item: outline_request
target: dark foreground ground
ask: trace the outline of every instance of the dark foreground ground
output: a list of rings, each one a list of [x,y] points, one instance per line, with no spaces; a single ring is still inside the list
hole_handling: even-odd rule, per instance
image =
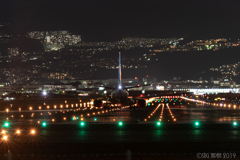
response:
[[[9,141],[1,141],[0,155],[0,159],[7,159],[8,155],[7,153],[9,149],[13,159],[82,159],[127,159],[127,155],[131,155],[126,151],[130,150],[132,159],[196,159],[196,153],[221,153],[236,154],[235,159],[239,159],[240,139],[240,132],[238,127],[233,127],[226,124],[202,124],[198,127],[196,127],[191,124],[163,124],[158,127],[155,123],[143,124],[124,124],[119,127],[117,123],[105,124],[95,124],[87,123],[83,126],[79,126],[76,121],[76,124],[63,125],[59,124],[49,125],[44,129],[38,126],[35,127],[37,132],[34,136],[29,134],[29,126],[24,126],[21,135],[17,136],[9,130]]]

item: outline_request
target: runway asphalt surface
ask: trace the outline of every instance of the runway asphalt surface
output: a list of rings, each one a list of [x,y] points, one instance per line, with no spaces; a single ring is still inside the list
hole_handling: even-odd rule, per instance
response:
[[[1,112],[0,114],[2,119],[14,113],[14,118],[10,119],[11,125],[7,130],[8,140],[6,141],[2,140],[0,146],[0,159],[7,159],[9,150],[15,159],[20,159],[24,157],[27,159],[65,159],[102,159],[119,159],[126,159],[127,150],[130,150],[133,159],[142,159],[152,159],[162,157],[165,159],[196,159],[196,153],[237,153],[235,159],[239,158],[240,142],[240,130],[239,125],[234,126],[233,122],[239,123],[239,109],[217,107],[196,105],[191,104],[188,106],[170,106],[163,109],[163,117],[160,125],[156,124],[159,120],[162,108],[162,104],[149,119],[148,116],[155,110],[158,105],[146,108],[137,108],[131,111],[127,108],[97,115],[84,116],[85,120],[81,121],[80,114],[87,114],[90,110],[82,111],[70,111],[65,113],[69,120],[63,121],[63,113],[58,110],[41,110],[42,113],[52,112],[51,116],[45,115],[43,119],[47,122],[46,127],[42,127],[41,122],[39,125],[37,122],[41,116],[33,111],[24,112],[23,109],[21,113],[15,112]],[[22,114],[31,114],[28,112],[34,112],[36,117],[30,118],[26,118],[16,117]],[[21,135],[15,134],[17,128],[21,129]],[[36,134],[31,135],[30,130],[35,128]],[[73,120],[70,117],[79,115],[79,119]],[[51,122],[52,116],[55,118],[55,122]],[[200,122],[198,126],[194,125],[196,121]],[[122,126],[119,126],[119,121],[123,122]],[[175,117],[177,121],[172,121]],[[84,121],[84,126],[80,124]],[[174,118],[170,114],[174,114]],[[93,120],[97,117],[97,121]]]

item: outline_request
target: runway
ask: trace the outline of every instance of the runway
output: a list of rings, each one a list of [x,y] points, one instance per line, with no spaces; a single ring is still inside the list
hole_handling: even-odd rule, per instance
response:
[[[239,153],[240,129],[238,124],[240,111],[238,108],[191,104],[182,106],[169,106],[163,103],[159,103],[145,108],[138,108],[130,111],[127,107],[120,110],[112,108],[106,111],[106,108],[91,109],[91,107],[82,107],[74,105],[72,108],[70,104],[64,104],[63,108],[59,108],[62,103],[53,105],[49,104],[49,109],[37,108],[29,110],[29,106],[22,107],[20,112],[19,107],[6,109],[0,112],[2,123],[1,130],[6,130],[7,134],[1,134],[0,156],[4,156],[9,149],[15,157],[19,154],[34,155],[36,160],[36,155],[40,155],[39,159],[44,155],[63,155],[57,158],[59,159],[65,155],[76,157],[83,156],[89,157],[99,155],[114,155],[118,158],[125,157],[129,149],[134,157],[140,154],[151,155],[155,155],[155,158],[160,156],[177,155],[179,152],[182,158],[187,158],[180,153],[186,153],[190,158],[199,152],[218,152]],[[4,127],[4,122],[9,122],[10,127]],[[8,135],[7,140],[2,139],[4,135]],[[20,129],[21,134],[16,134],[17,129]],[[30,133],[34,128],[35,134]],[[42,126],[44,121],[47,126]],[[233,125],[235,121],[238,125]],[[68,105],[69,108],[64,108]],[[33,117],[30,116],[34,113]]]

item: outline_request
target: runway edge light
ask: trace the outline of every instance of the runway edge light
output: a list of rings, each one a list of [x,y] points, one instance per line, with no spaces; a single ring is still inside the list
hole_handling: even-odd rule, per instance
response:
[[[8,128],[10,126],[9,122],[5,122],[3,126],[4,127]]]
[[[42,124],[43,127],[46,127],[47,125],[46,121],[45,123],[44,121]]]
[[[194,126],[199,126],[201,124],[197,121],[196,120],[194,124],[196,125]]]
[[[122,124],[124,123],[120,121],[118,124],[120,126],[124,125]]]
[[[237,126],[238,124],[238,123],[234,121],[233,124],[233,126]]]
[[[80,122],[80,126],[82,126],[82,128],[85,124],[85,122]]]

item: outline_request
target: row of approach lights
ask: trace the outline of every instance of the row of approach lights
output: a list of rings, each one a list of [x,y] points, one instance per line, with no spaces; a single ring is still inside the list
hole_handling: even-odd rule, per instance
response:
[[[197,100],[185,97],[181,96],[183,97],[179,97],[181,98],[185,100],[186,100],[198,103],[207,104],[211,104],[208,102],[206,102],[202,100]]]
[[[10,123],[9,122],[5,122],[3,125],[4,128],[9,128],[10,127]],[[47,122],[43,122],[41,123],[42,127],[46,127],[47,126]],[[85,124],[85,123],[83,120],[81,123],[80,121],[80,126],[84,126]],[[123,123],[121,120],[118,124],[120,125],[118,126],[122,126],[123,124]],[[31,133],[35,133],[35,130],[31,130]],[[94,118],[94,121],[97,121],[97,118]],[[15,133],[20,133],[19,130]]]
[[[171,118],[172,118],[175,123],[176,121],[176,119],[173,114],[168,104],[167,103],[167,107],[171,116]]]
[[[110,112],[115,110],[117,109],[110,109],[112,110],[107,110],[103,111],[105,110],[89,113],[87,113],[86,116],[90,116],[91,114],[94,115],[98,114],[99,116],[101,113],[105,113]],[[73,115],[72,120],[76,120],[80,118],[75,116],[74,116]],[[83,114],[79,116],[81,116],[80,120],[83,121],[84,120],[83,115]],[[63,117],[63,120],[67,120],[67,118],[65,117]],[[34,115],[34,113],[32,113],[31,117],[35,116]],[[55,119],[52,119],[52,122],[55,122]],[[64,111],[59,111],[64,113],[66,112]],[[50,114],[52,113],[48,112],[49,115],[52,115]],[[23,118],[23,115],[21,115],[21,118]],[[113,121],[116,121],[114,118]],[[13,118],[13,114],[11,117]],[[80,109],[75,110],[77,111]],[[42,113],[39,114],[42,115]],[[37,122],[40,123],[40,121]],[[94,121],[96,121],[95,119]],[[68,113],[68,110],[67,111]]]
[[[96,112],[92,112],[92,114],[92,115],[99,114],[103,113],[108,112],[108,111],[107,109],[106,111],[102,110],[104,111],[99,112],[101,111]],[[79,117],[75,117],[74,115],[73,120],[75,120]],[[83,115],[81,115],[81,120],[85,120],[83,118]],[[54,105],[54,109],[57,109],[57,107],[58,106]],[[85,115],[90,116],[91,114],[91,113],[88,113]],[[29,110],[31,110],[34,108],[30,107],[29,106]],[[68,118],[64,117],[63,116],[63,120],[65,120]],[[6,112],[9,112],[9,110],[7,107]],[[34,115],[34,113],[32,113],[31,117],[35,116]],[[60,108],[63,108],[63,105],[60,105]],[[80,111],[80,107],[79,109],[76,109],[76,111]],[[111,111],[110,109],[109,112],[111,112],[112,110],[116,110],[116,109],[112,109]],[[94,108],[94,107],[92,107],[90,107],[90,110]],[[52,119],[52,122],[56,121],[54,120],[56,119]],[[47,106],[47,110],[48,109],[51,107]],[[89,102],[86,104],[91,104],[91,102]],[[19,108],[20,113],[21,112],[21,108]],[[84,108],[83,111],[87,109],[88,108]],[[59,111],[65,113],[65,111],[61,111],[61,110]],[[48,112],[49,115],[52,115],[50,114],[52,113]],[[78,107],[78,104],[76,104],[76,107]],[[66,108],[68,108],[68,105],[66,105]],[[42,109],[40,105],[39,109]],[[23,118],[23,115],[21,115],[21,118]],[[73,107],[74,105],[72,104],[71,106]],[[13,114],[11,117],[13,118]],[[96,109],[99,107],[95,107],[96,108]],[[99,108],[102,109],[102,107]],[[69,110],[66,111],[69,112]],[[42,113],[39,114],[42,115]],[[115,121],[115,119],[112,120]],[[40,121],[37,122],[40,123]],[[81,103],[80,106],[81,108]],[[75,113],[75,110],[74,111]]]
[[[10,126],[9,122],[5,122],[3,126],[3,127],[8,128]],[[193,124],[196,126],[200,126],[200,122],[198,121],[197,121]],[[47,123],[46,122],[42,122],[42,126],[45,127],[47,126]],[[233,123],[233,126],[237,126],[238,124],[235,120]],[[85,124],[85,122],[80,122],[80,126],[84,126]],[[121,120],[118,124],[120,125],[118,126],[122,126],[123,124],[123,123]],[[34,135],[35,131],[36,130],[31,130],[31,134],[32,132]],[[158,122],[157,121],[157,125],[160,125],[162,123]],[[94,118],[94,121],[97,121],[97,118]],[[19,130],[15,133],[20,133]]]
[[[2,136],[3,134],[2,140],[7,141],[8,139],[7,132],[4,128],[1,132]],[[31,135],[35,135],[36,134],[36,130],[35,129],[31,129],[30,132]],[[10,126],[8,122],[5,122],[3,126],[7,128]],[[20,135],[21,134],[21,130],[19,129],[17,129],[16,132],[17,135]],[[80,126],[83,127],[85,126],[85,122],[80,122]],[[123,122],[119,121],[121,122],[118,122],[118,124],[120,127],[123,126]],[[46,127],[47,125],[46,121],[45,123],[44,121],[42,124],[43,127]]]
[[[200,126],[200,122],[199,121],[195,121],[197,122],[194,122],[194,124],[196,127]],[[233,126],[237,126],[238,124],[235,120],[233,123]]]
[[[92,102],[88,103],[90,102],[87,102],[87,107],[85,102],[83,106],[80,102],[80,107],[84,107],[86,110],[86,107],[90,108],[91,110],[93,107],[91,103],[91,107],[89,104]],[[68,103],[65,107],[62,105],[59,106],[59,109],[68,108],[69,108],[69,107]],[[53,108],[51,109],[58,109],[57,105],[53,105]],[[47,104],[46,109],[50,109],[52,108],[48,105]],[[38,109],[39,110],[43,109],[42,106],[39,106]],[[34,110],[34,108],[30,106],[29,109],[30,110]],[[6,112],[9,112],[10,111],[7,107],[6,110]],[[71,108],[75,107],[74,106],[73,104],[71,104]],[[21,110],[23,109],[19,108],[19,112],[21,112]],[[76,107],[78,107],[78,104],[75,104],[75,106]]]
[[[171,118],[172,118],[175,123],[176,121],[176,119],[171,111],[171,110],[168,105],[167,103],[167,107],[171,116]],[[164,104],[162,104],[162,107],[159,119],[159,121],[162,121],[164,108]],[[148,117],[150,120],[151,116],[153,116],[153,115],[159,108],[161,104],[160,103]],[[144,119],[144,121],[147,121],[147,119]]]
[[[93,102],[89,102],[85,103],[87,102],[82,103],[82,100],[78,101],[80,102],[79,106],[77,102],[75,105],[75,107],[79,107],[77,106],[82,107],[86,108],[84,107],[90,107],[91,110],[93,107]],[[43,104],[45,107],[46,105],[46,109],[50,109],[50,107],[48,104],[47,107],[45,101]],[[53,109],[57,109],[58,108],[57,105],[56,106],[55,104]],[[59,108],[61,109],[64,108],[63,104],[62,106],[61,104]],[[66,104],[65,108],[68,108],[69,106],[69,104]],[[30,105],[29,110],[33,110],[33,106],[32,108]],[[38,109],[41,110],[42,108],[42,106],[39,106]],[[71,104],[72,109],[74,106],[74,104]],[[9,110],[7,107],[6,112],[9,112]],[[10,107],[12,107],[12,104],[10,104]],[[21,111],[21,108],[19,108],[19,111]],[[66,99],[65,102],[66,103],[67,103]]]
[[[148,117],[150,120],[151,116],[152,116],[156,113],[155,112],[159,109],[160,105],[159,103],[158,106],[152,111]],[[147,121],[147,119],[144,119],[144,121]]]
[[[200,127],[200,123],[201,122],[197,121],[195,122],[194,123],[194,124],[196,128]],[[233,127],[234,125],[235,127],[239,125],[238,124],[235,120],[233,123]],[[157,123],[157,126],[161,126],[161,122],[159,120]]]
[[[7,131],[3,129],[1,132],[2,136],[3,135],[2,139],[5,141],[6,141],[8,140]],[[35,135],[36,131],[35,129],[31,129],[30,132],[31,135]],[[195,127],[199,127],[200,126],[200,122],[198,121],[197,121],[194,123]],[[10,125],[8,122],[5,122],[3,126],[4,127],[8,128]],[[17,135],[20,135],[21,131],[22,130],[17,129],[16,132]],[[83,127],[85,126],[85,122],[80,122],[80,126]],[[118,124],[120,127],[123,126],[123,122],[121,121],[119,122],[118,123]],[[43,127],[46,127],[47,125],[46,121],[45,123],[44,121],[42,124]],[[237,126],[238,124],[237,122],[233,122],[233,126]],[[161,126],[161,122],[158,121],[157,124],[157,126]]]
[[[1,133],[3,136],[2,135],[2,140],[7,141],[8,139],[7,130],[3,129],[2,129]],[[35,135],[36,134],[36,130],[34,129],[30,129],[29,135],[30,134],[31,135]],[[10,125],[9,122],[5,122],[3,126],[5,128],[9,128]],[[17,134],[15,135],[20,135],[21,134],[21,130],[19,129],[17,129],[15,133]]]
[[[213,103],[213,106],[218,106],[223,107],[221,106],[227,107],[228,105],[229,109],[232,105],[230,104],[226,105],[228,104],[219,103],[221,104],[215,103]],[[237,107],[237,105],[233,105],[233,108],[236,109]],[[240,109],[240,106],[239,107]]]
[[[5,122],[3,126],[5,128],[9,128],[10,125],[9,122]],[[193,124],[196,126],[200,126],[200,122],[198,121],[197,121]],[[47,123],[46,122],[42,122],[42,127],[46,127],[47,125]],[[237,126],[238,124],[235,120],[233,123],[233,126]],[[120,126],[124,125],[123,124],[123,122],[121,121],[117,124]],[[84,126],[85,124],[85,122],[80,122],[80,126]],[[33,128],[31,131],[32,134],[35,134],[35,130]],[[16,132],[17,134],[20,133],[20,130],[17,130]],[[157,122],[157,125],[160,125],[161,123],[162,122]],[[97,121],[97,118],[94,118],[94,121]],[[5,133],[4,129],[2,133],[2,134]]]
[[[189,101],[196,102],[204,104],[212,104],[214,106],[218,106],[223,107],[221,106],[227,107],[228,105],[229,109],[232,105],[235,110],[237,107],[237,105],[233,105],[224,103],[225,104],[221,103],[211,103],[199,100],[191,99],[192,98],[181,97],[181,98]],[[240,109],[240,106],[239,107]]]

